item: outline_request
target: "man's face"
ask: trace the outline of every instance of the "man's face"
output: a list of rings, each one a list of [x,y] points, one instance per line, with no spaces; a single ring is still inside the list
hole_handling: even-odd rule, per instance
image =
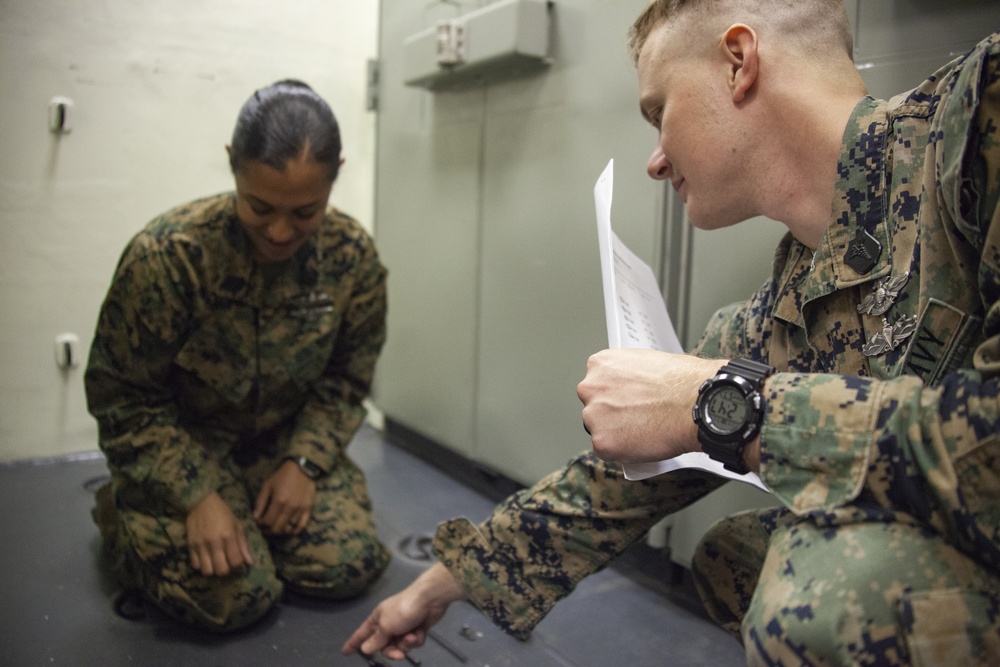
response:
[[[653,29],[641,51],[638,62],[640,106],[643,117],[658,131],[658,142],[648,165],[649,175],[658,180],[670,180],[673,187],[687,207],[689,217],[696,228],[711,229],[728,226],[746,218],[747,198],[739,194],[741,160],[738,153],[742,144],[726,76],[728,66],[716,45],[703,32],[687,30],[683,24],[670,25],[663,23]]]

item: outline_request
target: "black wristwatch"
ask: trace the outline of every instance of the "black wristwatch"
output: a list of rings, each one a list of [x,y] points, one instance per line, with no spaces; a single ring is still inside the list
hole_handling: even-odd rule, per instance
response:
[[[324,474],[324,470],[303,456],[291,456],[287,459],[294,461],[307,476],[314,481],[318,479]]]
[[[704,453],[723,464],[726,469],[741,474],[749,472],[743,457],[743,449],[759,432],[764,410],[764,404],[761,392],[765,378],[775,372],[775,368],[769,365],[745,359],[731,361],[719,370],[715,377],[704,382],[701,387],[693,411],[693,418],[698,427],[698,439]]]

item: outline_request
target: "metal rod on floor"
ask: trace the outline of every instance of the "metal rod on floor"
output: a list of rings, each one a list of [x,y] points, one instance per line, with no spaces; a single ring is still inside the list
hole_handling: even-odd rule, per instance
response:
[[[428,636],[436,642],[463,664],[467,662],[469,658],[449,643],[435,631],[428,631]]]

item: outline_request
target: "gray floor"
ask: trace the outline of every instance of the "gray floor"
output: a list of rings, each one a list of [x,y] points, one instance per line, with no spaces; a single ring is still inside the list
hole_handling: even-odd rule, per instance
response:
[[[10,667],[43,665],[102,666],[131,665],[253,666],[258,665],[368,665],[362,656],[341,656],[339,646],[380,599],[406,586],[427,564],[399,550],[385,576],[366,597],[346,603],[323,603],[296,598],[285,599],[260,625],[236,635],[214,636],[183,628],[148,608],[144,620],[130,621],[116,615],[111,604],[116,592],[100,565],[98,533],[89,518],[94,483],[106,473],[103,459],[96,455],[0,466],[0,575],[4,581],[0,601],[0,665]],[[620,567],[590,577],[540,624],[529,642],[519,643],[500,632],[468,604],[455,604],[436,628],[438,639],[411,653],[424,667],[477,666],[579,667],[668,665],[712,667],[743,664],[741,646],[703,617],[684,588],[646,585]],[[405,537],[430,533],[440,520],[459,515],[481,520],[494,504],[422,461],[384,442],[378,431],[364,427],[349,450],[367,474],[380,531],[387,544],[400,545]]]

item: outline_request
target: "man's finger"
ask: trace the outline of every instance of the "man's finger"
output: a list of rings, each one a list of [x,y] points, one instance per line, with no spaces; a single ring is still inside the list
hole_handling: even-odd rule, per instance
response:
[[[362,644],[369,636],[373,634],[373,626],[375,625],[370,616],[362,624],[351,636],[345,643],[342,648],[342,652],[346,655],[352,654],[356,652],[360,649]]]

